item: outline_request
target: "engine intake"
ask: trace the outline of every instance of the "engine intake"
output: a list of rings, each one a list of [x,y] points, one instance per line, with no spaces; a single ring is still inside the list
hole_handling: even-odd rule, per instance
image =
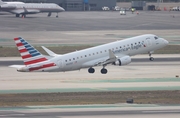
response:
[[[130,63],[131,63],[131,57],[129,56],[123,56],[125,57],[118,58],[113,64],[113,65],[117,65],[121,66],[126,65]]]

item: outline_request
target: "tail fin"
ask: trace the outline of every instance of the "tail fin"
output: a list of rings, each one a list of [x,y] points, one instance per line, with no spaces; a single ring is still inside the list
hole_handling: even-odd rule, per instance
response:
[[[3,3],[3,2],[4,1],[0,0],[0,5],[4,4]]]
[[[20,37],[16,38],[14,38],[14,40],[16,44],[21,56],[23,60],[25,65],[35,64],[36,63],[42,62],[48,60],[48,59],[37,50],[27,42],[27,41]]]

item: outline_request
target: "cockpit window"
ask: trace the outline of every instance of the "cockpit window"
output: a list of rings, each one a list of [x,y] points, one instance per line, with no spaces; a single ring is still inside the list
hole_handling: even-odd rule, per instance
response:
[[[156,37],[154,37],[156,41],[157,39],[159,38],[155,36]]]

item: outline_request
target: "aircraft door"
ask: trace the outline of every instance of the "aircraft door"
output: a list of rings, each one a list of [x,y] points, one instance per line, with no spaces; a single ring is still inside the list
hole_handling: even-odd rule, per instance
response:
[[[150,45],[151,47],[152,43],[150,38],[146,38],[146,44],[148,48]]]
[[[64,67],[63,62],[62,60],[58,60],[58,65],[61,69],[62,68]]]

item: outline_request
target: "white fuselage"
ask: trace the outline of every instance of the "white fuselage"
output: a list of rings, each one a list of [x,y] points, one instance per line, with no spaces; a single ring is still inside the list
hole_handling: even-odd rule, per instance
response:
[[[5,4],[1,5],[1,8],[0,8],[2,11],[6,11],[14,14],[34,14],[42,12],[60,12],[64,11],[64,9],[56,4],[52,3],[23,3],[25,4],[16,3],[12,4],[12,3],[10,4]]]
[[[114,42],[98,46],[82,50],[69,53],[62,55],[56,56],[48,60],[49,61],[53,62],[57,65],[56,66],[39,70],[36,71],[45,72],[56,72],[65,71],[78,70],[82,68],[94,67],[95,63],[102,62],[107,59],[109,58],[109,50],[111,50],[117,58],[120,58],[126,56],[126,55],[131,56],[139,54],[146,53],[159,49],[167,45],[168,43],[168,41],[167,41],[162,38],[157,38],[157,36],[150,34],[146,34],[148,35],[143,35],[130,38]],[[30,66],[34,66],[36,65],[32,65]],[[41,63],[38,64],[41,65]],[[29,66],[26,67],[29,68]]]

